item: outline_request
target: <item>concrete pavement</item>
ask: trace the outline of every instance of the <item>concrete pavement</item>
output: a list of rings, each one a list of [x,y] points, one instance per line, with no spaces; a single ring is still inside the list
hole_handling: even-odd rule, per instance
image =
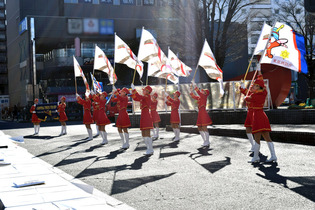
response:
[[[25,144],[23,145],[30,153],[55,167],[113,197],[136,209],[254,209],[315,209],[315,176],[314,172],[315,164],[315,147],[302,145],[275,142],[275,148],[278,158],[278,164],[250,164],[246,162],[251,159],[249,151],[250,146],[247,139],[222,136],[211,136],[211,149],[207,150],[200,148],[202,141],[200,135],[192,133],[181,133],[182,140],[177,144],[171,141],[173,134],[162,129],[160,133],[161,139],[154,141],[154,155],[150,157],[143,156],[145,148],[139,129],[130,129],[130,138],[131,147],[125,151],[119,150],[120,142],[116,128],[107,125],[109,144],[104,146],[100,146],[101,138],[97,137],[91,141],[86,141],[87,134],[84,125],[69,125],[68,130],[68,135],[59,137],[60,126],[54,126],[42,127],[38,137],[30,136],[33,132],[33,128],[5,129],[4,133],[13,136],[25,134]],[[261,159],[265,160],[269,155],[269,151],[265,142],[261,144]]]

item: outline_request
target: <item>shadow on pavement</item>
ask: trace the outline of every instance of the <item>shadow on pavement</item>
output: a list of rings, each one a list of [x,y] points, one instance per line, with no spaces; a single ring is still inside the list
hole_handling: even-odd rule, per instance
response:
[[[128,191],[136,188],[144,184],[145,184],[167,178],[175,174],[176,173],[171,173],[169,174],[163,175],[159,175],[143,177],[130,179],[124,180],[115,180],[112,186],[112,190],[110,194],[111,195],[127,192]]]
[[[52,139],[56,137],[59,137],[57,136],[52,136],[44,135],[46,136],[34,135],[26,135],[28,136],[24,136],[24,138],[31,139],[44,140],[48,140]]]
[[[295,177],[287,177],[279,175],[278,173],[280,170],[277,163],[269,163],[270,166],[266,167],[267,164],[258,164],[253,167],[258,167],[259,170],[264,173],[264,175],[260,174],[257,173],[258,176],[265,179],[270,181],[271,182],[276,183],[283,186],[283,187],[287,188],[296,193],[314,202],[315,202],[315,176]],[[289,188],[287,184],[288,179],[289,180],[296,183],[297,183],[302,186],[293,188]]]
[[[172,152],[168,153],[160,153],[160,154],[159,158],[163,158],[170,157],[178,155],[182,155],[191,154],[188,152]]]
[[[202,166],[211,173],[213,174],[214,173],[224,168],[225,166],[230,165],[231,165],[231,158],[229,157],[224,157],[226,158],[225,160],[217,161],[212,162],[204,164],[199,164]]]
[[[96,156],[86,156],[88,157],[79,158],[65,159],[54,165],[55,167],[62,166],[70,164],[76,163],[87,160],[98,157]]]

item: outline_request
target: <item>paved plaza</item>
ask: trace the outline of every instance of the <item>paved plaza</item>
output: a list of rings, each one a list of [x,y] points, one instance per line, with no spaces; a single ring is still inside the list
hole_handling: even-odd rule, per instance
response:
[[[310,146],[275,142],[275,148],[278,159],[278,163],[269,164],[263,163],[253,165],[246,162],[251,159],[249,150],[250,146],[247,139],[221,136],[210,136],[211,145],[210,149],[201,148],[202,141],[200,135],[191,133],[181,133],[182,140],[178,143],[172,142],[173,133],[161,128],[160,139],[153,142],[155,154],[149,157],[143,155],[146,149],[139,129],[135,128],[130,129],[130,148],[126,151],[120,149],[121,144],[117,129],[112,124],[106,127],[108,134],[109,145],[101,145],[101,136],[90,141],[86,140],[87,134],[84,125],[77,123],[71,123],[67,127],[67,135],[59,136],[60,130],[59,123],[43,123],[38,136],[32,136],[34,131],[31,123],[10,123],[2,121],[0,125],[3,133],[12,136],[24,136],[25,144],[18,144],[36,157],[41,159],[52,166],[61,170],[72,177],[94,187],[101,192],[125,204],[125,208],[146,209],[300,209],[315,209],[315,146]],[[261,146],[261,160],[265,161],[270,154],[266,142],[262,141]]]

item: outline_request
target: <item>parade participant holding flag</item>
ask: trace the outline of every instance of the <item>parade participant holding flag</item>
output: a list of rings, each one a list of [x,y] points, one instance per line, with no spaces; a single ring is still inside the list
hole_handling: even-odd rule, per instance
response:
[[[143,95],[140,95],[135,88],[135,87],[132,83],[131,86],[132,90],[132,94],[131,96],[135,101],[139,101],[140,103],[141,114],[140,125],[140,129],[142,133],[142,136],[146,145],[147,149],[145,155],[153,155],[154,151],[153,149],[152,140],[150,134],[150,130],[153,129],[153,122],[150,114],[150,110],[151,99],[150,95],[152,91],[152,89],[150,86],[146,86],[143,90]]]
[[[79,95],[80,94],[76,94],[76,98],[78,103],[82,105],[84,110],[83,120],[83,124],[85,124],[88,133],[88,137],[89,136],[87,140],[92,140],[93,138],[92,134],[91,125],[93,122],[93,120],[91,114],[91,101],[89,97],[90,96],[86,96],[84,101]]]
[[[93,101],[92,103],[93,111],[93,120],[96,126],[97,133],[96,136],[100,135],[99,134],[99,127],[97,122],[98,120],[99,104],[97,102]],[[91,92],[90,99],[92,99],[92,94],[94,94],[94,92]],[[96,95],[99,96],[99,94],[97,91]]]
[[[250,142],[251,146],[250,152],[254,152],[254,148],[255,142],[254,138],[252,134],[252,122],[253,110],[252,103],[250,102],[246,102],[247,110],[247,114],[246,119],[244,125],[244,126],[246,129],[246,134]],[[253,93],[251,91],[245,88],[244,83],[241,83],[240,90],[241,93],[245,95],[251,96]],[[248,88],[251,89],[251,88],[252,87]],[[248,92],[249,91],[249,94]]]
[[[167,98],[166,104],[169,106],[171,106],[171,113],[170,122],[174,132],[175,136],[174,141],[179,141],[180,139],[180,130],[179,126],[180,120],[178,109],[179,110],[180,103],[179,96],[180,98],[180,93],[181,92],[177,91],[173,93],[174,99],[171,98],[167,92],[164,92],[164,93]]]
[[[197,100],[198,108],[199,109],[197,121],[196,125],[198,126],[198,130],[200,133],[204,142],[203,142],[202,146],[207,147],[211,146],[210,145],[209,136],[209,132],[207,128],[207,126],[212,124],[212,121],[208,114],[206,110],[207,98],[208,97],[210,93],[208,89],[202,89],[200,90],[196,85],[194,81],[192,81],[191,92],[190,94],[193,99]],[[193,88],[194,86],[194,90],[197,92],[198,96],[193,93]]]
[[[153,140],[155,140],[159,138],[159,123],[161,120],[159,115],[157,111],[156,112],[158,102],[157,97],[158,99],[158,94],[156,93],[154,93],[151,98],[151,105],[150,107],[151,111],[151,115],[153,122],[154,128],[152,129],[153,133]]]
[[[62,96],[60,100],[60,102],[58,106],[57,111],[59,114],[59,120],[61,124],[61,130],[60,137],[61,135],[65,135],[67,134],[66,127],[66,122],[68,119],[65,112],[66,105],[65,100],[66,102],[66,97]]]
[[[262,75],[260,69],[260,64],[258,64],[257,72],[258,70],[258,76],[253,85],[251,90],[252,94],[245,97],[245,101],[251,103],[253,108],[252,123],[252,132],[254,136],[256,142],[254,146],[254,155],[251,161],[248,162],[253,163],[260,161],[259,155],[260,145],[260,140],[262,135],[266,142],[267,140],[268,147],[272,156],[265,162],[269,162],[278,161],[275,153],[274,146],[269,134],[271,130],[269,120],[265,113],[263,109],[264,104],[267,93],[264,83]]]
[[[105,111],[107,93],[105,92],[103,92],[103,93],[98,96],[99,95],[94,94],[92,97],[94,101],[98,103],[99,109],[97,119],[97,124],[99,128],[100,134],[103,140],[101,144],[104,145],[104,144],[108,144],[107,135],[105,128],[106,125],[110,124],[110,120],[107,117]],[[93,95],[93,92],[92,93]]]
[[[123,88],[121,91],[117,90],[114,85],[113,87],[113,94],[116,96],[111,99],[113,102],[117,102],[117,106],[119,113],[116,122],[116,126],[118,129],[119,134],[121,138],[122,144],[122,149],[128,149],[130,145],[129,144],[129,136],[128,129],[131,125],[128,113],[127,114],[128,98],[127,94],[131,94],[127,88]]]
[[[34,126],[34,129],[35,131],[33,135],[37,135],[39,132],[40,126],[40,122],[41,122],[38,118],[36,114],[35,108],[36,110],[36,106],[38,103],[38,98],[35,98],[34,101],[34,105],[31,107],[30,112],[31,114],[32,112],[32,120],[31,120]]]

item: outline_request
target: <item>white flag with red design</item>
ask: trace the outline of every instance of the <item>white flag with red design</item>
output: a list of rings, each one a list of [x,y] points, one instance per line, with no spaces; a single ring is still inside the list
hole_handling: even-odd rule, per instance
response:
[[[254,51],[254,55],[262,55],[264,52],[266,48],[268,39],[269,39],[269,37],[272,27],[265,23],[264,24],[260,34],[259,39],[258,38],[257,44]]]
[[[209,45],[207,41],[205,40],[204,44],[199,60],[198,65],[202,67],[206,72],[209,77],[216,80],[220,82],[220,93],[221,97],[224,93],[223,86],[223,72],[217,64],[215,58]]]
[[[74,72],[75,78],[78,77],[82,77],[83,80],[86,88],[86,90],[85,94],[88,96],[90,93],[90,89],[86,78],[83,72],[83,71],[75,57],[73,56]]]
[[[162,65],[166,63],[167,59],[166,55],[164,53],[159,46],[157,42],[153,36],[150,32],[144,29],[142,29],[142,33],[139,47],[138,58],[140,60],[146,62],[150,61],[151,62],[158,62],[162,63]]]
[[[142,78],[143,72],[143,64],[134,54],[129,47],[121,38],[116,35],[115,36],[115,49],[114,62],[117,63],[124,64],[133,69],[136,69],[140,77],[141,78]]]
[[[172,67],[170,66],[168,62],[165,64],[160,65],[162,64],[158,62],[153,63],[149,62],[148,63],[148,76],[161,78],[166,79],[170,81],[175,84],[177,84],[179,80],[177,76],[173,73]]]
[[[170,64],[172,68],[174,73],[178,76],[187,77],[189,76],[192,70],[191,68],[186,65],[180,60],[178,58],[169,48],[168,50],[168,59]]]
[[[114,84],[117,80],[117,77],[111,64],[104,52],[97,46],[96,45],[95,50],[94,65],[94,69],[97,70],[103,71],[103,72],[107,73],[109,78],[110,84]]]

